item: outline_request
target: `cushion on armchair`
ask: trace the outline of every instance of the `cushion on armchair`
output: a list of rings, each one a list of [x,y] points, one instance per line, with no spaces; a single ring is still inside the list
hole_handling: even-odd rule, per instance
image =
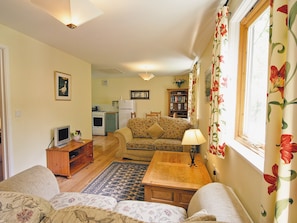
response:
[[[100,195],[83,193],[75,192],[64,192],[58,194],[51,199],[50,202],[54,209],[61,209],[66,207],[78,205],[83,206],[88,206],[100,208],[107,210],[113,210],[117,203],[116,199],[112,197]]]
[[[1,206],[0,211],[0,219],[4,222],[10,223],[15,222],[20,222],[33,223],[40,222],[47,215],[54,210],[51,205],[48,201],[40,197],[35,196],[35,195],[19,193],[20,192],[12,192],[0,191],[0,202]]]
[[[141,221],[154,223],[158,222],[167,223],[176,223],[183,222],[187,217],[186,210],[180,207],[167,204],[158,203],[154,202],[138,201],[134,201],[126,200],[124,201],[120,201],[114,210],[115,211],[122,214]]]
[[[139,221],[112,211],[102,209],[93,207],[83,206],[70,206],[72,207],[63,208],[65,209],[54,210],[45,217],[41,222],[42,223],[60,223],[65,222],[74,223],[99,222],[104,222],[127,223],[144,223],[141,221]]]

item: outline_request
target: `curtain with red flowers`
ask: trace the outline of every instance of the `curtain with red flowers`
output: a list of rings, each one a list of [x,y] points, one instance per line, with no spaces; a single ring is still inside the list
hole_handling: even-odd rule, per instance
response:
[[[297,222],[297,216],[296,212],[297,208],[297,89],[296,91],[297,82],[297,0],[270,0],[271,7],[270,42],[270,65],[267,106],[267,116],[264,171],[263,178],[263,190],[261,202],[261,222]]]
[[[224,6],[217,14],[216,21],[216,26],[213,43],[212,60],[211,83],[210,106],[209,138],[209,152],[221,158],[225,158],[225,149],[226,145],[224,141],[224,133],[226,106],[225,108],[224,96],[226,95],[227,85],[226,65],[228,41],[228,6]]]
[[[188,115],[190,123],[196,128],[198,127],[197,120],[197,98],[196,94],[197,90],[197,84],[198,70],[198,66],[197,62],[196,62],[193,67],[193,68],[192,72],[189,75],[189,88],[188,107]]]

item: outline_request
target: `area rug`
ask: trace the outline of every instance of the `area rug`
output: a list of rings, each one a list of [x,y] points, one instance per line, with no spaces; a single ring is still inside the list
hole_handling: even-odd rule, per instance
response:
[[[143,177],[146,171],[148,166],[147,164],[143,164],[127,162],[113,162],[99,175],[90,183],[84,188],[82,192],[92,194],[97,194],[114,197],[117,201],[126,200],[144,200],[144,187],[141,183]]]

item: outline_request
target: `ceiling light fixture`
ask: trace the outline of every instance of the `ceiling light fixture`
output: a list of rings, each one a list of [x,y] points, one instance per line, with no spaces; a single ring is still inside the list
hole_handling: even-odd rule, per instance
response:
[[[87,0],[31,0],[31,2],[39,7],[58,20],[63,23],[68,27],[72,29],[97,17],[104,13],[93,4]]]
[[[143,80],[147,81],[152,79],[155,75],[151,73],[146,73],[148,72],[144,73],[140,73],[139,75]]]

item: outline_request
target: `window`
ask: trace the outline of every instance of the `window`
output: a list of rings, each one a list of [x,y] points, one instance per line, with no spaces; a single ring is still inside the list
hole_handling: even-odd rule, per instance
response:
[[[238,84],[239,94],[237,106],[237,122],[236,139],[251,149],[262,154],[264,148],[265,140],[266,107],[268,78],[269,44],[269,29],[270,9],[268,4],[269,2],[265,0],[258,3],[240,23],[239,68],[238,66],[239,73]]]

